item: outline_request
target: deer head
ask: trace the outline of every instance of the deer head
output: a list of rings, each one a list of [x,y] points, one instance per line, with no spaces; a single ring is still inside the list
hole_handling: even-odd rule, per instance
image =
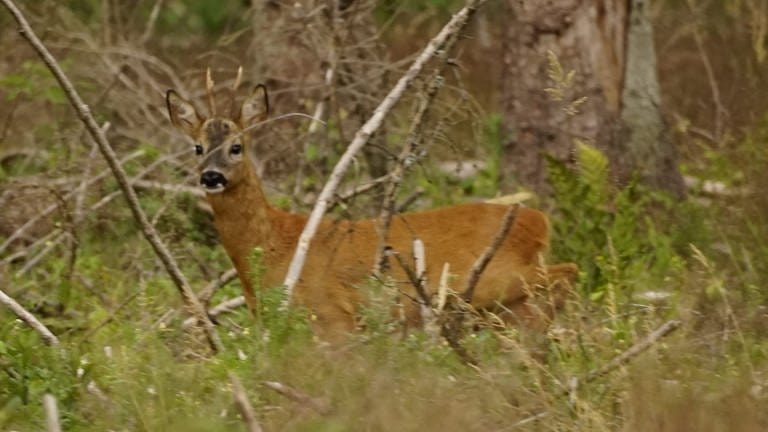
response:
[[[191,102],[184,99],[173,90],[168,90],[166,100],[169,117],[174,126],[188,136],[194,144],[194,151],[199,160],[200,185],[209,194],[221,193],[239,184],[251,168],[246,152],[250,138],[249,130],[267,118],[269,110],[268,94],[264,85],[259,84],[239,107],[231,110],[228,116],[216,116],[215,104],[212,91],[213,85],[209,70],[206,77],[209,108],[209,118],[202,117]],[[238,77],[232,89],[232,106],[234,107],[234,95],[240,80],[240,71],[238,71]]]

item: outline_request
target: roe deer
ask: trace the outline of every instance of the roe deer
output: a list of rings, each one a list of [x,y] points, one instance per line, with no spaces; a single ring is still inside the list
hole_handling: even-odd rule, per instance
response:
[[[209,104],[212,114],[207,118],[200,115],[192,104],[172,90],[167,91],[166,101],[171,122],[194,142],[194,150],[199,158],[200,183],[213,210],[214,222],[221,240],[239,275],[248,307],[253,312],[256,306],[247,257],[255,247],[262,247],[265,270],[261,286],[270,287],[281,284],[308,216],[291,213],[272,207],[266,199],[254,167],[247,154],[251,138],[247,130],[267,118],[269,106],[266,88],[260,84],[230,117],[216,116],[209,85]],[[311,246],[301,277],[294,290],[294,302],[307,308],[315,315],[316,330],[326,339],[333,339],[354,329],[356,312],[366,297],[357,285],[365,281],[372,267],[378,242],[377,220],[325,220],[321,224]],[[539,328],[548,324],[554,309],[562,305],[563,296],[558,295],[543,314],[532,299],[533,291],[546,292],[557,284],[565,284],[574,279],[577,271],[575,264],[542,265],[542,255],[548,244],[548,219],[542,212],[520,207],[513,226],[481,276],[471,302],[475,308],[497,312],[507,321],[520,321]],[[437,209],[397,215],[392,219],[388,244],[396,251],[409,252],[414,239],[421,238],[426,250],[427,280],[437,282],[444,263],[448,263],[455,277],[452,287],[463,288],[473,264],[491,242],[509,206],[486,203],[470,203]],[[391,275],[411,300],[417,297],[402,268],[392,265]],[[407,299],[404,307],[407,324],[420,324],[419,306]]]

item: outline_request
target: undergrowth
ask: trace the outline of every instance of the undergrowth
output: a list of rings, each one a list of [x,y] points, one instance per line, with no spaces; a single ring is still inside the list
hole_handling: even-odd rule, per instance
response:
[[[608,177],[604,156],[585,144],[580,146],[577,169],[552,162],[549,167],[557,203],[553,217],[553,254],[577,260],[583,272],[566,311],[544,338],[531,338],[520,330],[470,332],[462,343],[481,361],[479,370],[465,367],[445,343],[418,332],[402,336],[389,317],[389,291],[383,287],[361,287],[379,292],[380,302],[372,302],[364,313],[366,328],[341,348],[329,349],[312,335],[312,315],[300,309],[282,310],[283,290],[278,287],[259,289],[261,306],[255,322],[244,309],[218,319],[226,351],[211,358],[198,336],[181,330],[180,303],[168,281],[152,261],[147,247],[130,230],[103,237],[86,237],[76,266],[82,279],[63,289],[59,277],[65,257],[48,260],[33,278],[14,279],[64,341],[60,348],[41,348],[38,336],[4,311],[0,335],[0,401],[0,426],[10,431],[43,429],[42,394],[51,392],[59,401],[64,430],[241,430],[242,424],[233,405],[228,373],[239,375],[264,427],[270,430],[501,430],[531,415],[542,418],[520,426],[521,431],[548,428],[560,430],[680,430],[683,424],[705,430],[723,430],[727,422],[711,422],[712,408],[741,413],[738,430],[760,430],[768,421],[757,407],[765,401],[767,345],[741,313],[758,309],[763,297],[736,296],[739,280],[688,242],[697,240],[675,234],[670,221],[688,216],[687,209],[635,184],[617,188]],[[631,365],[583,386],[566,398],[568,383],[603,365],[669,319],[684,319],[683,329],[654,346]],[[331,412],[322,414],[265,388],[264,381],[280,381],[331,405]],[[264,269],[258,249],[251,256],[256,287]],[[192,260],[183,260],[184,271],[195,276],[199,270]],[[238,294],[238,287],[230,286],[218,293],[216,299]],[[184,235],[176,237],[175,247],[194,245]],[[218,251],[206,259],[227,263]],[[107,245],[120,248],[107,255],[100,253]],[[664,403],[648,403],[660,393]],[[143,196],[149,209],[156,198]],[[58,287],[42,293],[36,286]]]

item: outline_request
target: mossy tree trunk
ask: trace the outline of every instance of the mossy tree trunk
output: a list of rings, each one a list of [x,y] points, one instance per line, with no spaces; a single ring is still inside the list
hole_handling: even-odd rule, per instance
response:
[[[668,137],[660,110],[660,95],[651,27],[646,14],[647,0],[508,0],[509,22],[506,28],[502,87],[503,107],[507,132],[502,173],[506,183],[518,183],[541,193],[548,193],[544,155],[548,154],[565,161],[571,160],[576,138],[588,141],[605,151],[611,160],[614,173],[619,181],[625,181],[637,171],[650,184],[670,191],[677,195],[683,195],[683,183],[677,167],[674,148]],[[559,87],[549,76],[548,50],[554,53],[563,69],[575,71],[573,81],[562,89],[561,100],[555,100],[547,89]],[[574,102],[584,97],[586,101],[578,105],[576,114],[569,112]]]

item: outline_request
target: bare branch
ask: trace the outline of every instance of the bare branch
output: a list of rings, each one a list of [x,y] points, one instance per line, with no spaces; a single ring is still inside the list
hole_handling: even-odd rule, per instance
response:
[[[286,306],[290,303],[293,290],[299,279],[313,237],[343,176],[356,153],[367,143],[369,139],[380,127],[385,118],[429,60],[443,47],[448,39],[458,32],[463,29],[469,18],[484,0],[468,0],[465,7],[460,10],[427,46],[376,109],[372,117],[361,127],[333,170],[321,193],[300,237],[295,252],[284,281],[286,293]]]
[[[55,346],[60,344],[57,337],[43,324],[33,315],[24,308],[17,302],[0,289],[0,302],[6,306],[20,319],[26,323],[36,331],[42,337],[46,344]]]
[[[16,6],[12,0],[2,0],[3,4],[14,17],[20,28],[20,33],[35,50],[55,77],[81,120],[97,144],[103,156],[107,162],[127,201],[134,218],[140,226],[145,237],[151,245],[165,267],[170,277],[175,284],[190,312],[198,317],[204,328],[211,349],[216,353],[224,348],[213,324],[208,318],[204,309],[189,285],[172,256],[149,221],[141,208],[135,191],[130,184],[127,175],[120,164],[116,154],[100,128],[91,114],[89,108],[84,102],[58,64],[55,59],[35,34],[21,12]]]

